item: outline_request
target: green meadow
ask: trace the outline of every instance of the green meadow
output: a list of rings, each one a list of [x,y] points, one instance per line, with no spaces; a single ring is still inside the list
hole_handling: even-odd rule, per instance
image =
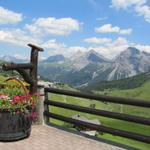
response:
[[[98,102],[94,100],[90,100],[62,95],[54,94],[49,94],[49,99],[70,104],[78,105],[82,106],[89,107],[92,105],[90,104],[95,104],[95,108],[97,109],[101,109],[116,112],[123,112],[123,113],[135,115],[150,118],[150,112],[148,108],[137,107],[125,105],[116,104],[108,103]],[[150,127],[145,125],[141,125],[136,123],[132,123],[125,121],[98,116],[85,113],[83,113],[71,110],[50,106],[50,111],[64,116],[70,117],[74,115],[79,114],[90,119],[98,118],[97,119],[104,125],[118,129],[124,130],[146,135],[150,135]],[[140,87],[133,89],[127,90],[109,89],[102,91],[94,91],[96,94],[105,95],[119,96],[123,97],[136,98],[141,99],[150,100],[150,95],[149,91],[150,87],[150,82],[147,82]],[[110,134],[105,133],[101,134],[96,135],[100,138],[106,139],[134,147],[135,148],[143,150],[149,150],[150,148],[150,144],[146,144],[142,142],[137,141],[124,138],[118,136],[114,136]],[[72,129],[72,127],[70,124],[50,118],[50,122],[64,127]],[[69,89],[68,86],[67,89]]]

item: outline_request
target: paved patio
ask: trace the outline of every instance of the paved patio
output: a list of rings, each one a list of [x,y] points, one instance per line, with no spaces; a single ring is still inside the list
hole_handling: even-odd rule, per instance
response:
[[[0,142],[0,150],[120,150],[122,149],[105,143],[94,140],[78,135],[68,132],[52,127],[48,126],[36,125],[32,127],[32,131],[30,137],[26,139],[20,141],[12,142]]]

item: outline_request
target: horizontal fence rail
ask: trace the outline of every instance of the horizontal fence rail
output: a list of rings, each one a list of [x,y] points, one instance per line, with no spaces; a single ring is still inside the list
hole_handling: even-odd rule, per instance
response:
[[[94,100],[104,102],[109,102],[119,104],[123,104],[135,106],[143,107],[147,108],[150,107],[150,103],[149,101],[123,98],[119,97],[101,96],[92,94],[88,94],[72,91],[63,90],[51,88],[45,88],[45,102],[44,100],[45,109],[44,114],[45,118],[45,122],[49,122],[49,118],[53,118],[59,120],[71,123],[80,126],[111,134],[131,139],[136,140],[147,143],[150,143],[150,136],[139,134],[132,132],[125,131],[113,128],[108,127],[103,125],[98,125],[90,123],[75,119],[67,117],[50,112],[49,111],[49,106],[53,106],[66,109],[92,114],[105,117],[122,120],[125,121],[137,123],[146,125],[150,125],[150,118],[146,118],[127,114],[97,109],[90,108],[76,105],[68,104],[56,101],[50,100],[49,101],[48,94],[48,93],[52,93],[57,94],[70,96],[83,98],[85,98],[80,100],[84,100],[87,99]]]
[[[148,136],[143,135],[135,133],[134,134],[131,132],[121,130],[108,127],[102,125],[98,125],[90,123],[89,123],[79,120],[74,119],[60,115],[56,114],[46,111],[45,110],[44,115],[45,115],[52,118],[67,122],[80,126],[82,126],[92,129],[103,132],[108,133],[115,135],[120,136],[127,138],[128,138],[140,141],[147,143],[150,143],[150,137]]]
[[[50,101],[48,100],[44,102],[45,104],[58,107],[63,108],[69,109],[72,110],[84,112],[88,113],[102,116],[111,118],[118,119],[122,120],[129,121],[142,124],[149,125],[150,125],[150,118],[145,118],[131,115],[119,113],[106,111],[105,110],[101,110],[89,108],[75,105],[68,104],[54,101],[50,100]]]
[[[141,100],[137,99],[133,99],[118,97],[107,96],[103,96],[92,94],[88,94],[79,92],[71,91],[63,90],[52,88],[45,88],[45,92],[48,92],[58,94],[66,95],[70,96],[83,98],[87,99],[91,99],[104,102],[110,102],[112,103],[123,104],[136,106],[145,107],[150,107],[150,101]]]

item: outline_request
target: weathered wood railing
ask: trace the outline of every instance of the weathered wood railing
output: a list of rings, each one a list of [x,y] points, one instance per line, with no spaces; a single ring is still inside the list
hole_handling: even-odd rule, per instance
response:
[[[135,140],[140,141],[147,143],[150,143],[150,136],[139,134],[118,129],[109,127],[102,125],[98,125],[81,121],[67,117],[53,113],[49,111],[49,106],[53,106],[68,109],[83,112],[87,113],[101,116],[126,121],[142,124],[146,125],[150,125],[150,118],[146,118],[122,113],[112,112],[109,111],[96,109],[80,106],[58,102],[51,100],[49,100],[48,95],[48,93],[51,93],[64,95],[94,100],[104,102],[108,102],[120,104],[130,105],[135,106],[144,107],[148,109],[150,108],[150,101],[139,100],[135,99],[130,99],[118,97],[102,96],[91,94],[87,94],[78,92],[63,90],[51,88],[45,88],[45,99],[44,104],[45,108],[44,115],[45,119],[45,123],[47,123],[49,122],[49,118],[53,118],[59,120],[67,122],[74,124],[78,126],[82,126],[87,128],[92,129],[106,133],[123,137]]]

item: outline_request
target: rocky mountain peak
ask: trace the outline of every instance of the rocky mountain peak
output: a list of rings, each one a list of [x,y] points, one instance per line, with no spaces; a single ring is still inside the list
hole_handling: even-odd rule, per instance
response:
[[[98,53],[92,49],[93,50],[91,50],[85,54],[87,59],[91,62],[94,63],[99,63],[108,62],[108,60],[103,56]]]
[[[124,59],[122,60],[127,59],[131,59],[139,56],[141,53],[139,50],[133,47],[128,47],[127,49],[120,53],[120,55],[118,55],[117,59]]]
[[[140,52],[137,48],[133,47],[128,47],[126,51],[127,52],[129,52],[133,55],[141,53]]]

